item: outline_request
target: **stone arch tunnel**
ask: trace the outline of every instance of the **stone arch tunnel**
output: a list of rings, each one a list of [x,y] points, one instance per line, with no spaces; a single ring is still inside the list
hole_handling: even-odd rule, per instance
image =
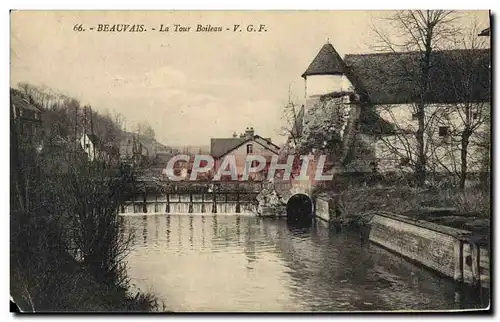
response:
[[[288,200],[286,207],[286,211],[288,219],[294,221],[311,220],[313,217],[313,203],[310,197],[306,194],[298,193],[291,196]]]

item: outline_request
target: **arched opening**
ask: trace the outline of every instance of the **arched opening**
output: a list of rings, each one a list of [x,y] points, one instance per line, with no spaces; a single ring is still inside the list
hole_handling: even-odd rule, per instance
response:
[[[313,208],[312,201],[310,197],[304,194],[295,194],[287,201],[286,209],[288,221],[301,221],[305,220],[310,221],[313,216]]]

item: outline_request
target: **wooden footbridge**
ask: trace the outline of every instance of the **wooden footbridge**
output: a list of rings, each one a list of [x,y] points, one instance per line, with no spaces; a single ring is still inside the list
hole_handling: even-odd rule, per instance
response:
[[[274,189],[281,197],[286,204],[294,194],[310,199],[310,184],[296,181],[285,181],[273,183],[260,181],[256,182],[249,181],[241,182],[194,182],[190,181],[168,182],[141,178],[137,183],[135,190],[130,192],[128,200],[122,207],[121,213],[207,213],[257,213],[258,205],[257,195],[264,189]]]

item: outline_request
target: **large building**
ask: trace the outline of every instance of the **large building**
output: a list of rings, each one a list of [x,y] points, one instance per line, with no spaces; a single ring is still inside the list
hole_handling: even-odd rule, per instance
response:
[[[342,108],[335,110],[340,120],[344,143],[355,151],[344,152],[355,156],[346,167],[350,171],[371,171],[375,167],[380,171],[391,171],[411,168],[415,161],[416,142],[415,133],[418,126],[416,106],[420,98],[417,91],[418,85],[418,62],[421,56],[419,52],[365,54],[340,56],[331,43],[325,43],[302,76],[305,82],[304,115],[313,108],[327,108],[334,103]],[[474,132],[468,143],[469,166],[468,172],[482,172],[484,164],[477,156],[484,155],[483,147],[480,141],[488,133],[490,108],[490,49],[460,50],[436,51],[431,55],[432,65],[429,76],[430,85],[425,98],[426,127],[425,131],[426,153],[428,172],[450,172],[455,171],[460,162],[461,136],[466,126],[473,128]]]
[[[240,180],[246,166],[246,157],[249,155],[256,155],[263,156],[266,160],[266,165],[264,169],[258,173],[250,174],[249,178],[256,180],[263,180],[267,175],[267,170],[269,167],[272,157],[278,155],[280,148],[271,142],[271,138],[264,138],[256,134],[253,128],[247,128],[244,133],[243,133],[238,136],[235,132],[231,138],[212,138],[210,152],[215,161],[214,171],[217,171],[220,167],[224,159],[224,157],[230,155],[235,157],[238,177]]]

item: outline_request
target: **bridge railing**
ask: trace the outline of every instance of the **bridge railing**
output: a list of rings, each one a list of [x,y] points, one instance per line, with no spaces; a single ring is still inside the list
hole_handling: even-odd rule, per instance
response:
[[[153,181],[140,181],[137,185],[137,192],[144,192],[146,191],[160,193],[199,193],[222,192],[258,193],[263,189],[264,183],[262,182],[253,182],[249,181],[245,182],[203,182],[183,181],[175,182]]]

